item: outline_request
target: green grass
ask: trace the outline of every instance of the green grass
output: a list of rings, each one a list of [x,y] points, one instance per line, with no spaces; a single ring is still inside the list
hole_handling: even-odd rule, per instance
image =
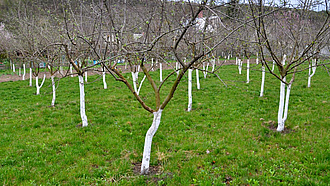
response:
[[[0,184],[5,185],[156,185],[224,185],[228,182],[232,185],[330,185],[330,126],[330,88],[329,84],[330,78],[325,70],[318,68],[312,80],[312,88],[307,88],[307,72],[299,73],[291,91],[288,119],[286,123],[287,133],[274,132],[269,125],[276,124],[280,82],[266,73],[265,97],[259,98],[261,75],[260,71],[252,71],[249,84],[243,83],[246,79],[245,70],[240,76],[236,66],[229,65],[221,68],[220,75],[228,84],[227,89],[216,77],[201,78],[201,90],[196,90],[195,78],[193,89],[193,110],[187,113],[187,77],[183,79],[173,99],[163,112],[160,126],[153,140],[151,164],[159,169],[157,174],[144,176],[134,173],[134,166],[141,162],[145,134],[152,122],[152,115],[143,109],[124,85],[107,76],[108,89],[104,91],[101,79],[86,85],[86,109],[89,126],[84,128],[77,127],[81,122],[79,111],[79,90],[77,77],[60,79],[57,94],[56,107],[49,107],[51,100],[51,84],[48,78],[41,90],[41,95],[35,95],[35,87],[28,87],[28,81],[6,82],[0,83]],[[140,94],[151,106],[154,101],[149,84],[145,82]],[[89,82],[96,80],[98,76],[89,76]],[[170,87],[168,83],[162,90],[166,92]]]

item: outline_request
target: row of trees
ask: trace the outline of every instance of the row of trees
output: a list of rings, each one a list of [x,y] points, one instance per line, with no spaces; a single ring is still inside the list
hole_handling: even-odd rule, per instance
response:
[[[191,73],[191,69],[198,69],[206,73],[205,63],[222,50],[238,56],[250,58],[252,54],[258,53],[262,65],[276,78],[280,80],[281,84],[278,117],[278,131],[282,131],[287,117],[288,106],[291,87],[296,73],[305,69],[305,64],[310,62],[313,58],[318,58],[320,49],[329,44],[329,20],[330,14],[328,10],[327,1],[325,1],[326,11],[322,12],[318,22],[312,23],[313,17],[316,13],[311,10],[311,5],[304,1],[297,7],[287,4],[267,4],[263,1],[249,1],[249,4],[240,5],[211,0],[204,0],[197,2],[183,2],[154,0],[155,1],[100,0],[92,1],[62,0],[44,7],[41,1],[36,0],[20,1],[11,8],[6,16],[5,23],[11,35],[2,45],[10,58],[19,58],[33,68],[34,75],[38,80],[39,62],[46,62],[53,79],[55,74],[63,63],[63,56],[75,70],[79,78],[82,126],[89,126],[85,111],[84,92],[84,76],[87,71],[94,70],[96,65],[100,65],[103,72],[107,71],[115,80],[123,82],[146,111],[154,114],[153,122],[146,135],[141,168],[141,174],[148,174],[152,140],[160,124],[162,112],[172,98],[180,82],[187,71]],[[134,70],[137,65],[143,72],[145,77],[153,91],[154,99],[152,103],[145,100],[134,87],[135,83],[130,82],[118,68],[118,61],[124,61]],[[161,80],[152,76],[150,72],[154,67],[151,62],[153,58],[158,60],[160,64],[174,60],[178,64],[168,76]],[[170,84],[171,89],[161,89],[165,83]],[[274,62],[278,69],[273,72],[270,66]],[[217,72],[218,67],[209,72],[221,77]],[[90,59],[97,60],[96,64],[89,63]],[[314,63],[310,68],[321,64]],[[55,82],[52,80],[54,89],[55,94]],[[288,90],[285,96],[285,86]]]

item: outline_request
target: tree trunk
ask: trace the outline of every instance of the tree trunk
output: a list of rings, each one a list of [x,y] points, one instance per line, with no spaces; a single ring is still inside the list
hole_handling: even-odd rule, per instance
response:
[[[51,76],[52,86],[52,92],[53,96],[52,99],[51,106],[55,106],[56,93],[56,89],[55,84],[54,75]]]
[[[105,79],[106,75],[106,74],[104,70],[103,70],[102,74],[103,80],[104,89],[108,89],[107,88],[106,77]]]
[[[238,66],[239,74],[241,74],[242,70],[242,60],[240,59],[238,59]]]
[[[29,73],[30,78],[29,81],[30,79],[29,85],[30,87],[34,86],[32,84],[32,68],[30,66],[30,75]]]
[[[15,64],[13,64],[13,69],[12,69],[14,73],[15,71]]]
[[[285,93],[285,82],[284,84],[281,80],[280,91],[280,98],[278,114],[278,126],[277,131],[282,131],[284,129],[283,116],[284,107]],[[286,78],[284,76],[283,80],[284,82]]]
[[[196,70],[196,76],[197,88],[199,91],[200,87],[199,75],[199,71],[197,68]]]
[[[88,78],[88,74],[86,70],[85,72],[85,76],[84,74],[85,78],[85,82],[87,83]]]
[[[141,89],[143,83],[146,78],[146,76],[145,74],[142,80],[139,84],[139,87],[137,91],[137,94],[138,96]]]
[[[36,76],[36,86],[37,90],[36,95],[39,95],[40,93],[40,89],[43,85],[46,77],[45,73],[41,84],[40,87],[38,81],[38,76]]]
[[[156,133],[160,123],[161,119],[162,110],[161,109],[156,112],[152,113],[154,114],[153,122],[151,126],[148,130],[146,134],[144,147],[143,156],[141,167],[141,174],[144,175],[148,174],[149,172],[150,157],[151,151],[152,140],[155,133]]]
[[[79,79],[80,95],[80,111],[82,122],[82,127],[84,127],[88,126],[87,115],[86,117],[85,108],[85,98],[84,87],[84,83],[83,76],[79,75],[78,75]]]
[[[178,70],[179,68],[179,64],[180,63],[176,62],[176,66],[175,69],[178,77],[180,71]]]
[[[137,88],[136,77],[135,72],[131,72],[132,77],[133,81],[134,92],[135,90],[136,94],[138,92]]]
[[[192,108],[192,69],[188,69],[188,107],[187,111],[190,112]]]
[[[311,85],[311,81],[312,75],[313,77],[316,71],[316,59],[312,59],[312,64],[309,64],[309,69],[308,84],[308,89]],[[312,70],[312,74],[311,72]]]
[[[273,73],[275,65],[275,61],[273,60],[272,70],[271,70]]]
[[[23,71],[22,80],[25,80],[26,71],[25,64],[23,64]]]
[[[260,97],[263,97],[264,92],[264,88],[265,76],[265,67],[263,64],[262,69],[262,79],[261,86]]]
[[[163,82],[162,73],[162,63],[160,61],[159,65],[160,69],[160,82]]]
[[[21,67],[19,67],[18,75],[20,78],[21,74]]]
[[[247,59],[247,82],[245,83],[249,83],[249,71],[250,73],[249,69],[250,69],[249,59]]]
[[[72,65],[70,63],[70,73],[71,75],[69,76],[73,77]]]

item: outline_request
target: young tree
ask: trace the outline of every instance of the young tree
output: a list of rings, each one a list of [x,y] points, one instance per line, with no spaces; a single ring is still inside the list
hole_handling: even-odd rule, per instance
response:
[[[311,59],[318,54],[317,50],[312,50],[322,45],[323,40],[329,33],[329,20],[330,16],[327,2],[325,0],[326,10],[321,19],[315,24],[311,24],[311,18],[316,13],[312,10],[312,6],[315,1],[300,1],[299,5],[279,4],[271,4],[271,8],[267,8],[264,1],[260,0],[259,2],[249,1],[250,3],[251,16],[255,17],[254,22],[254,26],[257,32],[259,49],[263,64],[273,76],[281,81],[280,92],[280,97],[278,113],[278,124],[277,131],[283,131],[288,112],[289,98],[292,84],[295,78],[296,72],[306,69],[304,66]],[[279,70],[276,72],[272,70],[266,61],[266,56],[270,56]],[[287,92],[285,96],[285,87],[287,87]]]

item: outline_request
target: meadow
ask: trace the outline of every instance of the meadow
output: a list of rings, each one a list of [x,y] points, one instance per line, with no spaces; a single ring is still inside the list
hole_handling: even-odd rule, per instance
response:
[[[40,95],[35,95],[36,89],[28,86],[30,80],[0,83],[0,184],[5,185],[229,185],[330,185],[330,77],[322,67],[318,67],[312,79],[311,87],[307,88],[307,71],[297,73],[291,92],[288,117],[284,132],[276,132],[280,82],[269,74],[266,74],[264,97],[260,97],[261,71],[250,71],[250,84],[245,84],[246,72],[239,76],[236,65],[227,65],[220,68],[220,77],[226,82],[227,86],[210,74],[205,80],[200,72],[201,90],[196,89],[195,72],[193,78],[193,110],[187,113],[187,75],[183,78],[172,100],[163,112],[160,126],[153,139],[151,157],[152,175],[140,175],[138,167],[141,162],[145,135],[152,122],[153,115],[143,109],[123,83],[117,82],[107,75],[108,90],[103,89],[102,79],[98,76],[88,76],[88,82],[85,86],[86,112],[89,123],[88,127],[80,128],[81,120],[79,110],[79,89],[77,77],[68,77],[58,81],[56,107],[50,107],[52,95],[50,78],[46,80]],[[154,101],[149,82],[144,82],[140,95],[151,105]],[[173,78],[162,88],[166,93],[169,89]],[[157,71],[151,74],[157,76]],[[165,74],[172,72],[168,69]],[[128,72],[127,77],[132,80]]]

